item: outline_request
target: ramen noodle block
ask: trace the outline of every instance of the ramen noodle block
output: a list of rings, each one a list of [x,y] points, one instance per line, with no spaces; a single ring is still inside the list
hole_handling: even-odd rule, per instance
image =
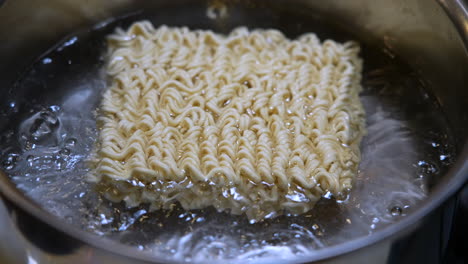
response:
[[[292,41],[276,30],[252,30],[242,27],[234,29],[229,35],[221,35],[210,31],[162,26],[155,29],[150,22],[136,22],[126,31],[118,29],[108,37],[108,63],[106,68],[110,86],[104,95],[98,118],[100,134],[93,161],[94,169],[89,178],[95,182],[105,197],[115,202],[124,201],[130,207],[149,203],[152,209],[169,208],[178,201],[184,209],[197,209],[213,206],[219,210],[239,214],[245,213],[250,220],[276,216],[284,212],[299,214],[310,210],[325,192],[337,195],[351,187],[360,161],[359,145],[364,133],[364,111],[359,98],[362,62],[358,56],[360,46],[353,42],[339,43],[329,40],[322,42],[313,33],[305,34]]]

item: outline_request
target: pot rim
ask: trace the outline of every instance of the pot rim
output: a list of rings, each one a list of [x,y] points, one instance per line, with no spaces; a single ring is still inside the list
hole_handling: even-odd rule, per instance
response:
[[[468,159],[462,157],[468,157],[468,141],[465,141],[463,152],[459,154],[459,158],[449,170],[440,184],[431,192],[431,199],[425,199],[417,209],[397,222],[381,229],[375,232],[371,235],[358,238],[339,244],[321,249],[305,255],[299,256],[297,258],[284,260],[275,258],[258,259],[256,262],[268,263],[281,261],[282,262],[309,262],[329,259],[347,254],[362,248],[378,243],[395,234],[408,230],[458,191],[468,179]],[[41,208],[38,204],[16,188],[5,173],[0,170],[0,197],[5,198],[21,209],[54,228],[70,236],[79,241],[109,253],[126,257],[131,259],[149,262],[178,263],[174,260],[162,257],[158,257],[148,252],[141,251],[134,247],[124,245],[114,241],[83,231],[77,227],[66,224],[63,220]],[[465,45],[465,52],[468,60],[468,26],[465,21],[468,21],[468,5],[462,0],[436,0],[446,13],[456,28]],[[4,2],[0,0],[0,5]]]

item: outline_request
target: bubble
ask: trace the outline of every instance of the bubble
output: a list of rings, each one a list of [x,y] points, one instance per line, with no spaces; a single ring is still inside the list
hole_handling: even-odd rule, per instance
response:
[[[43,59],[42,62],[44,65],[52,63],[53,60],[51,58],[47,57]]]
[[[56,105],[53,105],[49,107],[49,110],[53,112],[57,112],[60,111],[61,107]]]
[[[227,16],[227,8],[224,4],[220,3],[219,4],[215,4],[208,7],[206,11],[206,16],[211,19],[218,19],[223,18]]]
[[[348,201],[350,197],[350,190],[348,189],[344,191],[339,193],[338,194],[336,197],[336,202],[339,203],[344,203]]]
[[[56,145],[58,142],[58,132],[60,124],[59,119],[55,113],[51,111],[41,111],[34,114],[31,117],[24,121],[20,127],[21,142],[24,148],[35,148],[36,145]]]
[[[73,138],[70,138],[65,141],[65,145],[67,145],[69,147],[74,147],[77,143],[77,139]]]
[[[40,117],[46,122],[51,125],[57,125],[58,123],[58,119],[56,115],[55,114],[48,111],[42,111],[44,112],[40,112]]]
[[[67,164],[67,163],[64,159],[60,158],[57,158],[54,162],[56,170],[59,171],[64,170],[66,168]]]
[[[59,152],[60,155],[66,156],[70,155],[71,151],[67,148],[62,148]]]
[[[8,170],[12,170],[15,166],[15,165],[11,160],[7,160],[3,162],[3,165],[4,169]]]
[[[452,163],[452,159],[450,155],[448,154],[441,154],[439,157],[440,162],[441,160],[442,165],[446,166],[451,164]]]
[[[32,166],[35,159],[36,158],[32,155],[28,155],[26,158],[27,164],[28,166]]]
[[[19,154],[14,153],[10,153],[3,162],[2,166],[3,166],[5,170],[11,170],[15,168],[16,164],[19,159]]]
[[[10,103],[9,101],[8,107],[9,105],[9,110],[7,110],[11,113],[17,113],[19,109],[18,110],[18,106],[16,102],[12,101]]]
[[[434,164],[430,162],[425,161],[421,160],[423,161],[418,161],[417,165],[418,165],[420,169],[423,174],[435,174],[439,172],[439,171],[438,167]]]
[[[398,206],[395,206],[391,208],[390,211],[391,215],[394,216],[400,216],[402,213],[402,208]]]

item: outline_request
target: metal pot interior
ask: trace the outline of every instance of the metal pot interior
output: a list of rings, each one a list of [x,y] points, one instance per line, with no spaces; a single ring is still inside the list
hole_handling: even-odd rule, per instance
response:
[[[113,244],[106,240],[93,245],[94,234],[77,234],[78,229],[84,229],[129,247],[122,254],[136,258],[143,256],[155,260],[201,260],[208,255],[220,260],[254,256],[258,260],[287,255],[290,261],[321,259],[348,252],[391,236],[415,223],[456,190],[467,179],[466,146],[468,92],[464,88],[468,78],[468,60],[463,43],[463,32],[458,32],[452,22],[459,18],[448,1],[441,1],[448,13],[435,1],[412,0],[370,1],[193,1],[86,1],[47,1],[32,9],[28,0],[6,1],[0,9],[0,35],[3,40],[0,47],[0,86],[4,95],[0,100],[1,152],[5,172],[19,188],[52,213],[39,216],[44,221],[57,215],[66,221],[55,227],[95,247],[119,254]],[[139,19],[150,19],[155,25],[164,24],[214,30],[225,34],[237,26],[277,28],[292,38],[306,32],[315,32],[322,38],[330,38],[340,41],[352,39],[360,41],[365,64],[362,97],[368,116],[368,135],[363,143],[363,160],[355,188],[342,204],[326,199],[306,217],[281,217],[251,226],[245,219],[218,213],[213,210],[190,212],[177,209],[167,217],[168,212],[147,212],[145,208],[127,209],[122,205],[110,205],[89,190],[90,186],[82,182],[86,165],[83,159],[92,149],[96,135],[93,112],[99,104],[101,92],[106,88],[102,73],[105,36],[117,26],[124,27]],[[36,150],[21,140],[24,131],[29,131],[39,117],[44,115],[58,122],[56,135],[38,142]],[[13,186],[5,186],[1,188],[6,199],[12,200],[24,209],[35,204],[20,192],[12,191]],[[252,251],[262,249],[262,244],[277,247],[265,257]],[[62,203],[58,195],[53,193],[57,188],[67,193],[73,202]],[[78,215],[72,211],[86,208],[92,210]],[[167,247],[154,247],[154,240]],[[241,251],[247,242],[252,246],[245,251]],[[142,215],[147,215],[148,221],[139,221]],[[90,206],[89,200],[98,203]],[[79,202],[83,195],[87,200]],[[300,248],[305,243],[307,250]]]

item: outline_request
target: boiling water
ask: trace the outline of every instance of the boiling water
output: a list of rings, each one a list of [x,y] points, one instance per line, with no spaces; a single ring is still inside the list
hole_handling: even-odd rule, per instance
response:
[[[113,204],[101,198],[85,180],[88,171],[86,160],[93,148],[98,134],[95,124],[95,113],[106,84],[102,71],[103,62],[101,55],[105,50],[105,36],[117,26],[124,26],[146,16],[142,14],[106,23],[68,38],[37,61],[17,83],[1,114],[11,122],[4,127],[0,141],[3,168],[19,188],[53,214],[84,230],[136,247],[140,250],[187,261],[201,261],[205,259],[254,259],[268,257],[288,259],[370,234],[404,217],[426,197],[437,177],[445,171],[453,157],[449,133],[443,116],[416,74],[401,63],[378,50],[363,44],[362,56],[365,62],[362,99],[367,113],[367,134],[362,143],[362,160],[359,174],[350,193],[342,197],[336,197],[326,194],[312,211],[300,216],[286,215],[252,224],[243,216],[234,216],[211,209],[185,211],[176,205],[172,210],[149,212],[146,206],[128,209],[122,204]],[[347,39],[350,35],[310,16],[282,11],[266,22],[244,21],[247,25],[279,28],[292,37],[304,32],[317,32],[322,39],[330,37],[341,41]],[[162,23],[158,19],[174,25],[188,25],[194,28],[211,28],[223,32],[242,23],[225,19],[220,27],[216,18],[229,11],[199,8],[184,16],[185,21],[170,21],[178,14],[150,17],[156,25]],[[191,19],[192,12],[197,19]],[[239,15],[244,11],[235,10]]]

